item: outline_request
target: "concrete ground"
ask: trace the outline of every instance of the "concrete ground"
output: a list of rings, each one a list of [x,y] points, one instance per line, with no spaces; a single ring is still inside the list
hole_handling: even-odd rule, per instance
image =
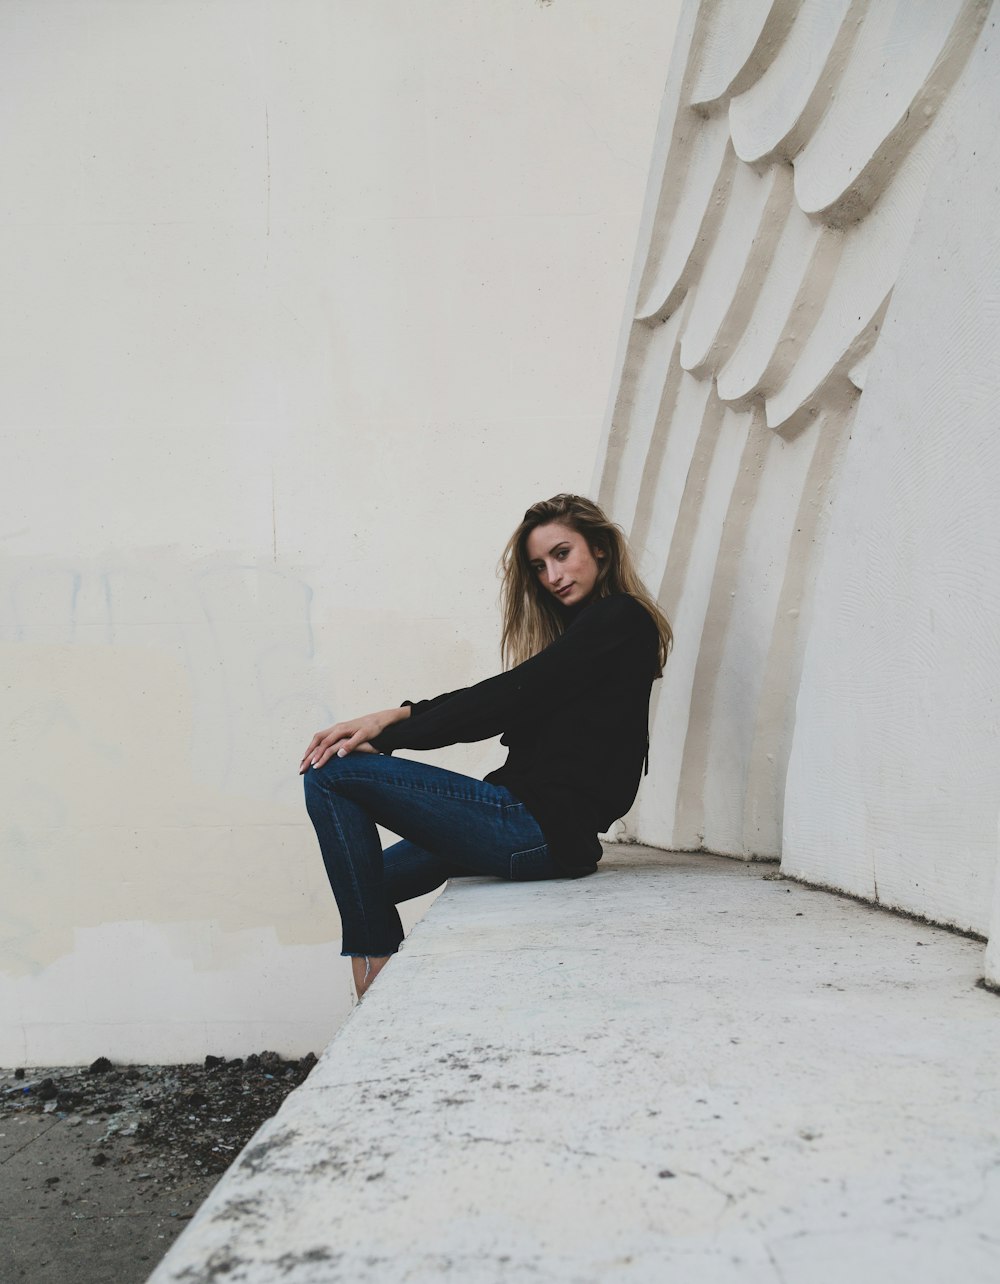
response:
[[[982,943],[778,878],[774,867],[636,848],[609,848],[599,874],[583,880],[515,885],[480,878],[451,883],[348,1019],[311,1075],[248,1145],[152,1276],[156,1284],[436,1281],[650,1281],[677,1278],[687,1284],[924,1284],[995,1282],[1000,1276],[1000,1000],[975,984],[981,973]]]
[[[775,867],[637,848],[610,848],[598,875],[578,881],[520,884],[460,879],[435,903],[335,1038],[312,1075],[248,1146],[152,1277],[157,1284],[431,1281],[661,1281],[672,1277],[690,1284],[934,1284],[1000,1279],[1000,998],[980,988],[982,943],[776,877]]]
[[[289,1062],[268,1051],[236,1061],[209,1056],[203,1065],[115,1066],[104,1056],[88,1067],[0,1069],[0,1284],[108,1284],[142,1284],[232,1159],[315,1064],[315,1056]]]
[[[0,1282],[10,1284],[142,1284],[218,1178],[206,1175],[180,1175],[165,1189],[158,1165],[136,1154],[136,1162],[96,1167],[84,1134],[92,1121],[61,1120],[43,1114],[6,1118],[0,1127]],[[118,1143],[117,1161],[133,1154],[127,1143]]]

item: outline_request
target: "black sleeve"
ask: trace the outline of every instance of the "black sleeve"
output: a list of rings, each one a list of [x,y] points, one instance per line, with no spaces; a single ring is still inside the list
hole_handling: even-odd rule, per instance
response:
[[[515,668],[474,685],[413,706],[411,717],[391,726],[371,741],[373,747],[385,753],[397,748],[429,749],[490,738],[529,716],[546,713],[591,687],[606,666],[650,620],[646,611],[629,595],[607,597],[589,605],[563,634],[543,650]]]
[[[414,702],[408,699],[402,701],[400,707],[409,706],[411,719],[449,699],[459,692],[448,692],[426,700]],[[393,749],[383,745],[381,736],[375,738],[379,743],[379,752],[392,755]],[[374,745],[374,741],[370,742]]]
[[[416,701],[404,700],[401,704],[410,706],[410,718],[419,716],[459,693],[466,688],[442,694],[426,700]]]

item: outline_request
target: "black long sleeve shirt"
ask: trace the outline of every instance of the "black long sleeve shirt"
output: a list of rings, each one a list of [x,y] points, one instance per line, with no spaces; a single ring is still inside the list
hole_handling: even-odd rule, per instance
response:
[[[503,766],[487,774],[485,780],[506,786],[539,822],[554,862],[567,876],[578,877],[595,872],[602,853],[598,835],[629,810],[635,798],[648,748],[648,704],[657,659],[658,633],[652,617],[636,599],[626,594],[616,594],[566,609],[571,621],[562,635],[524,663],[475,685],[412,703],[410,717],[392,725],[371,741],[373,748],[386,753],[398,748],[429,749],[500,736],[509,753]]]

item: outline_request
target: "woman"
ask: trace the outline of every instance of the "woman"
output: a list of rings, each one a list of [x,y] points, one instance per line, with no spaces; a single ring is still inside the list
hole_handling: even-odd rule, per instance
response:
[[[453,876],[490,875],[515,881],[578,877],[595,872],[602,853],[598,836],[629,809],[636,796],[644,759],[648,770],[648,706],[652,681],[661,675],[672,640],[669,623],[638,577],[623,534],[591,500],[562,493],[529,508],[502,555],[502,651],[505,671],[474,686],[342,722],[314,735],[301,762],[308,808],[343,923],[343,956],[350,956],[359,1000],[404,938],[396,904],[431,891]],[[499,734],[508,751],[506,764],[479,780],[422,763],[389,757],[396,748],[428,749],[489,738]],[[382,852],[376,823],[403,838]]]

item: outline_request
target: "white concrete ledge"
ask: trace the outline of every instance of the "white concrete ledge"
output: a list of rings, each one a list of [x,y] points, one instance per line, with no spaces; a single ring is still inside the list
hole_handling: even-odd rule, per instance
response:
[[[438,1281],[682,1281],[686,1284],[831,1284],[849,1279],[907,1284],[996,1281],[1000,1248],[1000,999],[976,985],[983,964],[981,943],[784,880],[771,868],[717,858],[610,847],[598,875],[583,880],[519,885],[481,879],[452,882],[337,1035],[310,1078],[253,1139],[151,1278],[157,1284],[312,1284]]]

